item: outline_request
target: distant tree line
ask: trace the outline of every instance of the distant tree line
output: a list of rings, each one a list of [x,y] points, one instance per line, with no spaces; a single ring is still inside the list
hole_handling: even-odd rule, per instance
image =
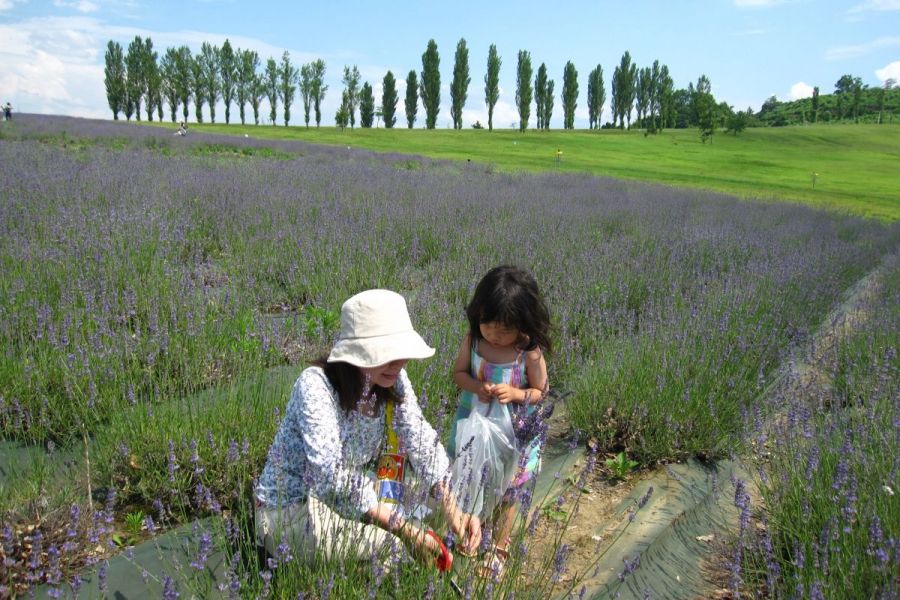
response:
[[[284,124],[288,126],[298,87],[304,110],[304,121],[308,127],[313,113],[317,127],[321,122],[321,105],[328,87],[324,83],[325,63],[320,59],[297,68],[291,61],[289,53],[285,50],[279,62],[269,56],[263,70],[258,52],[233,48],[227,38],[220,48],[205,41],[195,56],[187,46],[168,48],[160,60],[150,38],[136,36],[125,51],[118,42],[109,41],[105,55],[105,84],[108,103],[116,121],[122,113],[128,121],[133,117],[139,121],[143,107],[147,121],[154,121],[154,113],[162,122],[164,103],[168,106],[171,121],[175,123],[181,110],[181,120],[188,120],[192,103],[194,117],[198,123],[204,122],[204,108],[208,106],[209,121],[215,124],[217,103],[224,101],[226,124],[230,123],[232,106],[237,106],[241,123],[246,124],[248,106],[252,110],[253,122],[259,125],[262,100],[267,99],[270,107],[269,120],[274,126],[278,107],[281,103]]]
[[[324,82],[326,67],[322,59],[296,67],[285,50],[279,63],[270,56],[263,67],[256,51],[233,49],[227,38],[221,47],[204,42],[195,56],[187,46],[168,48],[160,60],[150,40],[137,36],[125,50],[114,40],[107,45],[105,79],[108,102],[115,118],[140,119],[143,106],[147,120],[163,119],[163,106],[168,104],[171,120],[175,122],[180,108],[183,121],[188,119],[192,102],[195,119],[202,124],[205,108],[214,124],[219,100],[225,104],[225,122],[230,124],[232,107],[237,105],[242,125],[246,120],[246,107],[251,107],[254,123],[259,125],[262,99],[269,101],[269,122],[275,126],[280,104],[284,126],[289,125],[296,94],[302,102],[306,127],[314,114],[316,127],[321,124],[321,107],[328,87]],[[770,97],[756,116],[751,109],[739,111],[713,97],[710,79],[703,75],[683,89],[676,89],[667,66],[656,60],[649,66],[638,67],[627,50],[610,76],[608,96],[602,66],[598,64],[587,74],[587,102],[589,129],[638,127],[652,134],[667,128],[697,127],[705,143],[718,128],[737,133],[749,126],[775,125],[832,120],[892,120],[900,105],[900,96],[891,79],[883,88],[867,88],[858,77],[844,75],[836,84],[834,94],[820,98],[816,87],[812,98],[785,104]],[[355,128],[357,122],[366,129],[382,122],[387,129],[397,125],[399,98],[395,74],[388,70],[382,81],[380,100],[369,81],[363,81],[356,65],[343,67],[341,102],[335,116],[336,126]],[[528,130],[534,106],[535,128],[548,130],[555,105],[555,83],[543,62],[534,73],[531,53],[523,49],[517,53],[515,101],[520,131]],[[407,128],[415,127],[421,102],[426,129],[436,128],[441,102],[440,56],[436,42],[430,39],[421,58],[422,71],[410,70],[405,80],[404,114]],[[453,129],[461,129],[470,85],[469,49],[464,38],[456,46],[450,91],[450,113]],[[573,129],[579,94],[578,72],[571,60],[564,65],[560,95],[564,129]],[[492,44],[487,53],[487,70],[484,79],[484,100],[488,114],[487,130],[493,130],[495,106],[499,100],[499,77],[502,59]],[[612,120],[600,124],[608,98]]]
[[[836,122],[871,123],[893,123],[895,116],[900,116],[900,90],[894,79],[887,79],[881,87],[870,87],[864,84],[860,78],[845,73],[835,84],[833,93],[821,95],[818,87],[814,87],[811,97],[782,103],[774,96],[767,99],[753,120],[753,125],[770,126],[781,126],[811,123]]]

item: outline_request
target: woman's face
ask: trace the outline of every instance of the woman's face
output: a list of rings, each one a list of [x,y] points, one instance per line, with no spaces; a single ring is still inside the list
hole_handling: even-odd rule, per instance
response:
[[[409,359],[400,359],[379,366],[362,369],[364,375],[372,385],[376,385],[385,388],[390,388],[394,386],[401,370],[407,363]]]

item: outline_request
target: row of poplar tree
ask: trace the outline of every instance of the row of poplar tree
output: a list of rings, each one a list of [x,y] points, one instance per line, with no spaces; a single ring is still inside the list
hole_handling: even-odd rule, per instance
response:
[[[197,122],[202,123],[204,106],[208,104],[210,122],[215,123],[217,102],[224,101],[226,123],[231,123],[231,108],[236,103],[242,124],[247,122],[246,106],[252,109],[254,123],[259,124],[262,99],[269,101],[269,120],[274,126],[280,104],[285,126],[290,123],[292,109],[298,90],[304,111],[304,122],[308,127],[313,113],[317,127],[321,122],[321,105],[328,87],[324,82],[326,65],[321,58],[297,68],[285,50],[279,62],[270,56],[263,70],[257,51],[234,49],[227,38],[221,47],[204,42],[195,56],[187,46],[168,48],[160,60],[151,39],[136,36],[125,51],[118,42],[109,41],[105,58],[105,82],[108,102],[116,120],[120,113],[140,120],[142,105],[150,122],[155,114],[163,121],[163,105],[167,103],[174,123],[180,107],[183,120],[188,120],[191,101]],[[613,121],[604,127],[631,128],[632,120],[652,132],[668,127],[714,124],[718,107],[712,96],[709,79],[701,75],[695,88],[692,82],[686,90],[675,90],[668,68],[655,60],[651,66],[639,68],[626,50],[613,72],[610,84],[610,106]],[[337,127],[355,126],[357,108],[362,127],[370,127],[380,118],[389,129],[397,123],[399,98],[396,78],[390,70],[383,78],[381,103],[377,106],[373,88],[367,81],[360,86],[359,68],[344,66],[342,100],[334,119]],[[517,55],[515,100],[520,131],[528,128],[534,103],[537,129],[548,129],[555,105],[555,83],[543,62],[534,73],[530,52],[521,49]],[[441,87],[440,58],[437,45],[432,38],[422,56],[422,71],[410,70],[406,79],[405,114],[407,127],[412,128],[417,120],[419,99],[424,107],[426,128],[435,128],[438,119]],[[469,74],[469,50],[464,38],[457,43],[450,91],[453,128],[462,129],[462,115],[471,81]],[[590,129],[599,129],[607,97],[602,66],[598,64],[587,77],[587,100]],[[571,60],[564,66],[560,96],[564,128],[573,129],[579,91],[578,72]],[[499,77],[502,61],[495,45],[489,46],[483,92],[488,113],[487,129],[493,129],[494,109],[499,99]]]
[[[241,123],[246,123],[246,108],[248,103],[252,110],[254,123],[259,124],[262,99],[268,99],[270,106],[270,121],[275,122],[279,100],[283,103],[284,124],[288,124],[300,74],[285,50],[280,63],[270,56],[263,71],[258,53],[252,50],[234,49],[227,38],[220,48],[204,41],[198,54],[193,55],[189,47],[168,48],[160,60],[151,39],[136,36],[125,52],[119,42],[109,41],[105,56],[105,84],[108,103],[115,120],[121,112],[129,120],[133,117],[140,121],[142,104],[148,121],[153,121],[155,112],[163,121],[163,105],[168,103],[171,119],[175,123],[180,107],[183,120],[187,121],[192,101],[197,122],[202,123],[204,105],[209,105],[210,122],[215,123],[217,102],[225,101],[225,122],[230,124],[232,104],[237,104]],[[321,59],[303,66],[301,92],[304,98],[306,124],[310,119],[310,107],[314,109],[317,126],[321,120],[321,104],[328,86],[324,84],[325,64]]]

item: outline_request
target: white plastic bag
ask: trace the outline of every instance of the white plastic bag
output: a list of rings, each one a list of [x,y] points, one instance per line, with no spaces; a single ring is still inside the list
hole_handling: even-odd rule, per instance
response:
[[[515,436],[508,406],[495,401],[488,403],[476,401],[469,416],[457,423],[456,440],[457,455],[452,470],[453,491],[463,511],[487,518],[500,501],[517,470],[521,454],[516,445]]]

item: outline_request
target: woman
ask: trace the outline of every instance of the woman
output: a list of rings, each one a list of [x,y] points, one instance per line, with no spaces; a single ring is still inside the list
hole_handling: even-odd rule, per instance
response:
[[[257,488],[257,535],[272,557],[287,550],[311,560],[318,552],[325,556],[355,556],[364,560],[390,547],[396,535],[422,560],[433,560],[441,551],[440,539],[404,517],[402,508],[403,472],[407,459],[443,512],[465,551],[477,549],[481,535],[479,522],[462,513],[450,491],[447,455],[433,428],[425,421],[404,367],[408,360],[429,358],[435,353],[413,329],[403,296],[388,290],[367,290],[348,299],[342,306],[340,336],[327,358],[304,370],[295,384],[285,415],[270,451]],[[378,482],[365,472],[373,464],[380,466]]]

